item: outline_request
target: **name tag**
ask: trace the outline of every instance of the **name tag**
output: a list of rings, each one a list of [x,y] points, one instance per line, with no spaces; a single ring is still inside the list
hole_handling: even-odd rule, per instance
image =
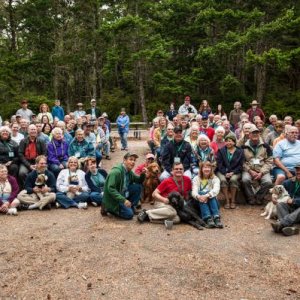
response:
[[[13,151],[9,151],[8,154],[8,155],[10,158],[14,157],[14,152]]]
[[[260,164],[260,160],[255,158],[252,159],[252,164],[255,165],[259,165]]]
[[[181,162],[180,157],[175,157],[174,159],[174,163],[180,163]]]
[[[75,155],[75,157],[80,158],[81,155],[80,152],[76,152]]]
[[[125,198],[128,199],[129,195],[129,191],[126,191],[125,194]]]

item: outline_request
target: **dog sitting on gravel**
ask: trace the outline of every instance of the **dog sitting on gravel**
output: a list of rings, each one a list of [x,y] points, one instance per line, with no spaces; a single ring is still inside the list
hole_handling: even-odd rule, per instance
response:
[[[283,185],[276,185],[271,189],[269,190],[272,196],[272,200],[273,199],[277,200],[278,203],[282,202],[287,203],[287,202],[290,198],[290,197]],[[277,218],[277,209],[275,204],[271,201],[266,205],[265,210],[261,215],[261,216],[265,216],[265,219]]]
[[[188,201],[186,205],[185,205],[183,197],[177,192],[173,192],[168,195],[169,203],[172,207],[174,207],[177,213],[180,218],[181,222],[186,223],[191,225],[199,230],[202,230],[206,225],[204,221],[199,217],[198,212],[195,208],[192,200]]]
[[[156,189],[160,182],[159,183],[159,178],[161,171],[159,165],[154,162],[150,164],[147,166],[146,177],[143,184],[143,195],[142,202],[145,203],[150,202],[150,204],[154,204],[154,201],[152,195],[154,190]]]

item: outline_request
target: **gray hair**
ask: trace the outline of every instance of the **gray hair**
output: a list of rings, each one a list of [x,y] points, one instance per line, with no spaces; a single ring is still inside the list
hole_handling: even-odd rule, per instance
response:
[[[53,135],[59,133],[63,134],[63,132],[61,128],[57,127],[55,127],[52,131],[52,133]]]
[[[3,131],[7,131],[9,134],[10,136],[12,133],[11,129],[7,126],[1,126],[0,129],[0,135]]]
[[[215,133],[220,132],[226,133],[225,132],[225,130],[223,126],[219,126],[215,129]]]

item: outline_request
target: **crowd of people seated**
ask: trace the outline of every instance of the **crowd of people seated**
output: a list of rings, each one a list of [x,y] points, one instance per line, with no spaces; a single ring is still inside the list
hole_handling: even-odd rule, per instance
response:
[[[0,129],[0,212],[16,216],[18,210],[49,208],[53,206],[65,208],[87,208],[88,204],[101,207],[101,215],[113,214],[125,219],[131,219],[136,212],[139,222],[149,221],[156,222],[167,220],[179,221],[176,212],[168,202],[168,194],[173,191],[179,192],[186,201],[197,201],[200,215],[206,223],[208,228],[223,228],[218,197],[221,191],[224,198],[224,209],[235,209],[238,191],[242,188],[248,205],[259,205],[271,200],[276,204],[276,199],[270,199],[269,189],[274,185],[284,184],[291,194],[292,201],[286,209],[281,208],[279,221],[272,225],[276,232],[282,232],[283,228],[291,226],[300,221],[300,120],[294,121],[289,115],[280,120],[274,114],[267,119],[257,100],[252,101],[249,108],[245,113],[240,102],[235,102],[228,116],[220,104],[214,112],[207,100],[203,100],[197,109],[191,102],[191,98],[187,95],[177,111],[173,102],[167,112],[159,110],[149,131],[148,145],[150,149],[145,163],[134,172],[137,155],[133,152],[129,152],[127,139],[130,121],[123,107],[116,121],[121,143],[121,149],[126,151],[122,162],[114,167],[108,174],[101,167],[101,159],[111,159],[111,153],[114,149],[110,134],[111,124],[106,113],[101,113],[95,99],[91,100],[89,108],[84,111],[82,102],[77,104],[77,110],[66,115],[59,100],[55,100],[51,113],[48,104],[42,103],[37,115],[28,108],[28,101],[22,100],[20,109],[8,120],[2,122]],[[150,210],[138,210],[148,163],[156,160],[162,170],[160,177],[160,184],[152,194],[156,205]]]

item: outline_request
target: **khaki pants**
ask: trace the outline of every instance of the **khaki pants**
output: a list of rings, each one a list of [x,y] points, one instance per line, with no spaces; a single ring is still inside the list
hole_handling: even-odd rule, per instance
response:
[[[17,197],[18,199],[21,203],[30,205],[32,204],[36,204],[41,211],[46,205],[54,202],[56,198],[56,194],[54,193],[47,193],[47,194],[40,197],[36,194],[35,193],[29,194],[28,195],[26,190],[22,190],[18,195]]]
[[[165,219],[166,220],[171,220],[175,223],[180,223],[180,219],[175,209],[170,205],[159,202],[156,202],[155,204],[155,208],[147,211],[146,213],[148,214],[150,221],[150,222],[157,223],[163,223]]]

